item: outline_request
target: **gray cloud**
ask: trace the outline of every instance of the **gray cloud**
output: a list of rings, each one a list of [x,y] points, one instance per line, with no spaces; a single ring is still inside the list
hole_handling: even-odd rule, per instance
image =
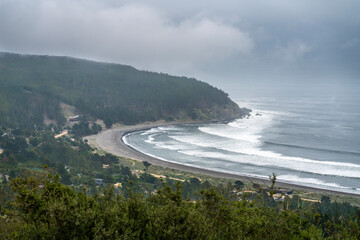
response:
[[[308,78],[324,78],[341,76],[355,79],[360,77],[359,63],[360,59],[360,18],[358,13],[360,2],[355,0],[339,1],[291,1],[279,0],[241,1],[235,0],[217,1],[213,0],[183,1],[147,0],[148,1],[126,0],[121,1],[115,0],[0,0],[0,51],[43,54],[66,55],[133,65],[138,68],[181,75],[188,75],[215,82],[221,80],[253,79]]]
[[[117,7],[108,7],[96,2],[85,6],[81,2],[57,1],[34,1],[23,1],[20,6],[12,1],[6,3],[1,6],[0,16],[2,37],[0,41],[0,45],[3,49],[13,51],[56,54],[84,57],[100,60],[120,62],[134,65],[141,68],[166,71],[167,69],[179,73],[186,70],[218,62],[235,54],[249,54],[253,46],[253,42],[249,34],[219,20],[206,17],[193,16],[176,23],[164,12],[155,8],[141,4],[127,4]]]

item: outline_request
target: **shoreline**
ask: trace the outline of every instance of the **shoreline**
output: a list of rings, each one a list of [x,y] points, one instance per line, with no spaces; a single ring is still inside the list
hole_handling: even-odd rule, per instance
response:
[[[221,178],[225,178],[243,181],[250,182],[262,185],[270,185],[270,180],[255,177],[222,172],[195,167],[163,160],[146,154],[139,151],[123,142],[123,136],[133,132],[142,131],[157,127],[182,124],[195,124],[201,122],[156,122],[154,123],[146,123],[137,125],[125,126],[116,126],[110,129],[104,131],[96,135],[87,136],[83,138],[89,141],[94,141],[96,146],[100,149],[118,156],[140,161],[146,161],[154,165],[166,168],[174,169],[187,172]],[[318,188],[277,181],[276,184],[277,187],[294,189],[303,191],[319,193],[320,194],[326,194],[346,196],[360,199],[360,195],[357,194],[325,189]]]

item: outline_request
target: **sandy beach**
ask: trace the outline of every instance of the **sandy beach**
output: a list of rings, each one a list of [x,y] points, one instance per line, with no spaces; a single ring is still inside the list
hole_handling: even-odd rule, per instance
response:
[[[157,123],[139,124],[140,125],[127,126],[119,125],[95,135],[83,137],[100,149],[115,155],[140,161],[147,161],[152,164],[166,168],[174,169],[199,174],[207,175],[220,178],[226,178],[268,185],[270,184],[270,180],[239,175],[208,170],[165,161],[149,156],[134,149],[125,144],[122,140],[122,136],[123,136],[130,132],[139,131],[161,126],[179,124],[181,123],[167,123],[155,122]],[[277,181],[276,187],[301,190],[312,192],[337,195],[348,196],[360,199],[360,195],[342,192],[297,185],[283,182]]]

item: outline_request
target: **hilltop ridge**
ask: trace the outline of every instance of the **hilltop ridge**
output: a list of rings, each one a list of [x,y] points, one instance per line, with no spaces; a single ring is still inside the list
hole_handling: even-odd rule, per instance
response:
[[[60,124],[64,123],[65,119],[60,106],[63,103],[73,106],[83,115],[94,120],[101,119],[109,126],[118,122],[128,124],[134,124],[146,121],[154,121],[162,119],[169,121],[176,120],[198,120],[203,121],[232,119],[246,114],[248,110],[239,108],[224,92],[208,84],[192,78],[171,76],[167,74],[141,71],[129,66],[111,63],[104,63],[67,57],[24,55],[9,53],[0,53],[0,99],[2,103],[0,107],[0,124],[13,127],[31,125],[35,124],[39,125],[43,124],[45,118]]]

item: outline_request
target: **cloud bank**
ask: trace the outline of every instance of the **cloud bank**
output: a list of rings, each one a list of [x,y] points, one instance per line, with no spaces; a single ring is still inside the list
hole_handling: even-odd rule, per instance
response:
[[[177,22],[172,21],[164,12],[143,4],[127,4],[117,7],[109,7],[93,1],[88,5],[75,1],[48,1],[37,0],[33,1],[21,1],[21,5],[14,1],[4,1],[0,7],[0,31],[2,35],[0,39],[0,48],[19,52],[76,56],[105,61],[117,62],[134,65],[140,68],[161,71],[169,70],[178,73],[194,68],[200,68],[209,64],[216,64],[229,57],[239,54],[249,54],[253,46],[253,42],[249,34],[219,20],[197,16]]]
[[[190,1],[144,0],[0,0],[0,51],[4,51],[35,54],[64,55],[131,65],[137,68],[179,75],[195,76],[204,80],[218,81],[242,79],[264,79],[295,78],[304,79],[312,75],[312,78],[345,77],[359,79],[360,71],[358,64],[360,60],[360,16],[358,12],[360,1],[355,0],[341,1],[294,1],[276,0],[272,1],[232,0],[221,1],[209,0]]]

